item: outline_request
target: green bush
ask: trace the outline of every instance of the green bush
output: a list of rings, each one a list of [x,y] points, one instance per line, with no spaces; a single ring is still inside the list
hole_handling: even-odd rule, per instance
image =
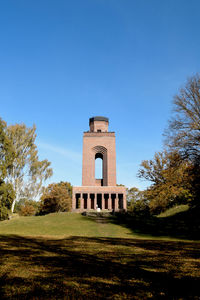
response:
[[[0,209],[0,219],[1,221],[6,220],[9,218],[9,211],[5,206],[1,206]]]
[[[8,184],[1,180],[0,181],[0,220],[5,220],[9,218],[9,214],[11,207],[13,201],[15,196],[15,193],[11,184]]]

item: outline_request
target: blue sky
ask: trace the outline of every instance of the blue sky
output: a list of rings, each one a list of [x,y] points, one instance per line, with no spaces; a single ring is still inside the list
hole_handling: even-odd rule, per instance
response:
[[[187,78],[200,71],[200,0],[169,0],[165,1],[155,0],[34,0],[0,1],[0,116],[9,124],[24,123],[28,126],[36,123],[37,131],[37,143],[41,160],[47,158],[52,164],[54,175],[49,182],[69,181],[74,185],[81,185],[82,151],[82,133],[89,128],[88,121],[90,117],[100,115],[108,117],[110,121],[110,130],[116,132],[117,168],[117,182],[130,186],[142,188],[146,185],[135,176],[142,160],[152,158],[155,152],[162,149],[163,133],[171,114],[173,97],[185,83]]]

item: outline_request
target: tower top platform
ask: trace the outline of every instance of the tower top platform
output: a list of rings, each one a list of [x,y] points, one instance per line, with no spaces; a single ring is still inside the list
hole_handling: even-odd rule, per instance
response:
[[[91,122],[98,121],[102,121],[110,123],[109,122],[109,118],[101,116],[93,116],[95,117],[91,117],[89,120],[89,125]]]
[[[96,116],[89,119],[90,132],[108,132],[109,119],[106,117],[100,116]]]

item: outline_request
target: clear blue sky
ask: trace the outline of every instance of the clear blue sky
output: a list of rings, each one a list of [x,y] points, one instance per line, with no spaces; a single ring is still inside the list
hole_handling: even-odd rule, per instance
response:
[[[162,134],[171,113],[173,96],[189,77],[200,71],[200,0],[192,0],[81,0],[8,0],[0,2],[0,116],[10,124],[24,122],[28,127],[35,123],[37,128],[37,143],[41,159],[46,158],[52,162],[54,174],[49,182],[69,181],[74,185],[81,185],[82,149],[82,132],[88,130],[88,118],[99,114],[110,118],[110,131],[116,131],[117,169],[117,181],[128,186],[144,187],[145,183],[136,178],[136,174],[142,159],[151,159],[155,152],[162,149]]]

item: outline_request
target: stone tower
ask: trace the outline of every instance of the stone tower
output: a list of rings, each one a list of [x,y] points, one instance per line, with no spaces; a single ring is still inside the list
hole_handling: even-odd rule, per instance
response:
[[[89,119],[90,131],[84,132],[83,139],[83,150],[82,173],[82,187],[73,187],[72,210],[87,210],[99,208],[103,210],[115,210],[126,209],[126,188],[123,186],[116,186],[116,161],[115,138],[115,133],[108,131],[109,120],[105,117],[97,116]],[[95,160],[98,158],[102,159],[102,178],[95,178]]]

